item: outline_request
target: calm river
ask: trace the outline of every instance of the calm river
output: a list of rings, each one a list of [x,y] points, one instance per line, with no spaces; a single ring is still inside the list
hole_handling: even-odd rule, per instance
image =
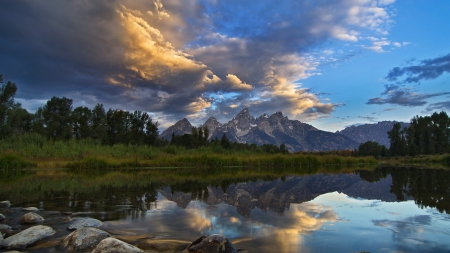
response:
[[[186,245],[202,235],[218,233],[228,237],[240,252],[450,252],[450,170],[410,168],[390,168],[384,167],[369,171],[359,170],[349,173],[325,173],[302,175],[287,171],[280,174],[274,174],[255,171],[248,173],[243,169],[217,171],[210,175],[206,172],[173,171],[169,169],[156,171],[151,170],[114,171],[88,175],[66,171],[27,171],[0,175],[0,201],[9,200],[13,205],[9,208],[0,210],[7,218],[0,223],[9,225],[16,231],[26,228],[18,223],[22,207],[36,207],[42,210],[38,213],[45,218],[44,224],[52,227],[57,231],[55,235],[33,245],[22,252],[60,252],[59,242],[71,232],[66,230],[68,219],[76,217],[92,217],[104,222],[101,228],[118,238],[132,244],[141,238],[153,238],[157,240],[172,240]],[[54,211],[70,213],[63,214]]]

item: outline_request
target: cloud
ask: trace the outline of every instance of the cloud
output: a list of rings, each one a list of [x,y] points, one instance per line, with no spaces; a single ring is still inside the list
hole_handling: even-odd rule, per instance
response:
[[[371,98],[366,104],[376,104],[380,105],[385,104],[390,104],[413,107],[426,105],[427,101],[426,100],[430,98],[446,95],[450,94],[450,92],[428,93],[418,93],[414,91],[410,88],[401,87],[397,85],[385,85],[385,90],[382,94],[381,93],[382,97]]]
[[[358,118],[360,118],[368,120],[370,122],[377,122],[377,118],[376,117],[368,116],[358,116]]]
[[[327,117],[343,103],[330,103],[297,82],[319,73],[318,69],[321,63],[340,61],[334,54],[350,58],[354,52],[322,50],[326,60],[319,59],[310,51],[318,46],[334,41],[345,43],[360,43],[360,38],[381,36],[387,32],[390,17],[386,8],[394,1],[366,1],[326,0],[316,3],[309,1],[282,2],[276,1],[257,2],[232,0],[223,1],[193,0],[178,1],[174,0],[135,1],[125,0],[33,1],[0,1],[0,69],[19,85],[18,98],[35,108],[36,102],[55,96],[70,96],[79,100],[78,104],[92,107],[97,103],[103,103],[106,108],[122,108],[148,111],[167,120],[174,121],[184,117],[200,121],[207,113],[213,115],[227,115],[246,106],[256,113],[272,112],[281,110],[291,117],[303,120],[312,120],[322,117]],[[216,99],[221,94],[225,99]]]
[[[407,76],[401,83],[417,83],[423,80],[430,80],[435,79],[439,77],[445,73],[450,72],[450,54],[447,55],[440,57],[420,61],[420,64],[416,65],[412,65],[407,67],[396,67],[390,70],[386,78],[387,80],[392,82],[397,81],[400,77]]]
[[[425,111],[427,113],[435,111],[440,111],[438,110],[445,111],[450,111],[450,101],[444,101],[446,102],[441,102],[433,103],[429,104]]]

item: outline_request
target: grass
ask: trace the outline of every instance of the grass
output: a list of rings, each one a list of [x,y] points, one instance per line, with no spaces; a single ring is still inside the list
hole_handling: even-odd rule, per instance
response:
[[[320,156],[301,154],[267,154],[254,151],[242,150],[230,150],[224,149],[220,146],[201,147],[197,149],[188,149],[176,146],[168,146],[161,148],[118,144],[113,146],[103,145],[97,141],[91,140],[50,141],[38,134],[31,133],[0,141],[0,154],[7,154],[5,162],[0,164],[0,168],[23,168],[27,167],[48,168],[68,168],[81,170],[96,169],[138,167],[183,167],[198,168],[231,167],[238,166],[250,168],[277,168],[290,167],[311,168],[321,166],[347,166],[359,164],[377,164],[376,159],[369,157],[359,158],[338,156],[336,155]]]
[[[381,163],[395,165],[425,165],[430,168],[442,167],[442,165],[449,166],[450,166],[450,154],[440,154],[438,155],[420,155],[412,157],[408,156],[402,157],[395,157],[391,158],[381,161]]]

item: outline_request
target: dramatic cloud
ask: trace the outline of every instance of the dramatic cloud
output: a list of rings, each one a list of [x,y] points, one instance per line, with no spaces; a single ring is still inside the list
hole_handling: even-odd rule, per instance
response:
[[[203,123],[205,117],[215,115],[218,119],[229,120],[229,116],[247,106],[256,116],[265,112],[283,111],[288,116],[303,120],[312,120],[322,117],[328,117],[337,107],[345,105],[338,101],[331,103],[299,84],[298,80],[317,74],[320,64],[339,61],[339,58],[350,57],[355,53],[341,51],[337,53],[326,49],[319,55],[311,53],[312,49],[330,42],[353,43],[358,49],[361,38],[372,37],[381,49],[388,42],[393,47],[404,45],[397,42],[390,42],[385,38],[390,20],[387,8],[394,0],[373,1],[363,0],[325,0],[320,2],[302,1],[287,2],[271,1],[256,2],[233,0],[191,0],[181,1],[173,0],[135,1],[127,0],[33,1],[0,1],[0,71],[19,85],[18,100],[34,109],[38,104],[53,96],[66,96],[74,99],[76,104],[92,107],[97,103],[103,103],[105,107],[149,111],[154,116],[171,122],[187,116],[195,124]]]
[[[426,100],[430,98],[446,95],[450,94],[450,92],[428,93],[418,93],[414,92],[411,88],[406,88],[395,85],[385,85],[385,91],[381,95],[384,97],[378,97],[369,99],[369,101],[365,104],[376,104],[380,105],[385,104],[392,104],[412,107],[425,105],[427,102]]]
[[[440,57],[432,59],[423,60],[417,65],[413,65],[406,67],[396,67],[389,71],[388,75],[385,77],[389,81],[398,81],[399,77],[406,76],[402,83],[417,83],[423,80],[431,80],[437,78],[445,73],[450,72],[450,54]]]

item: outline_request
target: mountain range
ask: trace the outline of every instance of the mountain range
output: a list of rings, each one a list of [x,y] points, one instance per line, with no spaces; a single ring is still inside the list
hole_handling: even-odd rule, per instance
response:
[[[393,126],[398,121],[384,121],[373,124],[367,124],[356,126],[351,126],[346,128],[341,131],[336,131],[337,134],[341,134],[346,136],[355,141],[362,143],[369,141],[374,141],[389,148],[390,146],[390,141],[388,137],[387,132],[391,130]],[[409,127],[410,123],[398,122],[401,124],[402,128]]]
[[[287,149],[292,152],[299,151],[321,151],[334,150],[357,149],[361,143],[370,140],[374,140],[385,145],[390,142],[387,136],[387,131],[391,129],[394,122],[380,122],[379,125],[375,124],[371,126],[353,126],[334,133],[320,130],[308,124],[295,120],[290,120],[279,111],[271,115],[264,114],[256,118],[250,115],[249,111],[246,107],[228,122],[223,125],[211,116],[202,126],[206,126],[209,130],[209,140],[216,138],[221,139],[224,133],[230,141],[242,143],[254,143],[258,145],[267,144],[273,144],[278,146],[284,143]],[[160,137],[170,141],[172,134],[178,135],[190,134],[193,126],[185,117],[161,133]]]

